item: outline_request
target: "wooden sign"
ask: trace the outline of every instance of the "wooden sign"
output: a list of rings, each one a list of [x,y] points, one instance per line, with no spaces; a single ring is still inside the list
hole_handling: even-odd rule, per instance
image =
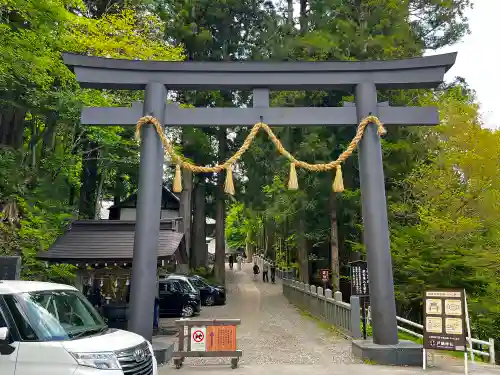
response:
[[[369,286],[368,271],[367,262],[363,261],[356,261],[350,263],[351,288],[351,295],[356,296],[369,296]]]
[[[236,326],[227,326],[206,326],[206,351],[236,351]]]
[[[329,270],[327,269],[322,269],[318,272],[320,272],[321,280],[325,283],[329,281]]]
[[[465,314],[465,303],[464,290],[438,289],[424,292],[424,348],[438,350],[467,351],[466,343]]]

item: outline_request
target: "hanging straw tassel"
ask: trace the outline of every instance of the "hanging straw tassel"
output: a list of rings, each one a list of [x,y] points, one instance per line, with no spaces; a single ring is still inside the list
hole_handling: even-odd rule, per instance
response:
[[[290,165],[290,171],[289,180],[288,189],[293,190],[297,190],[298,188],[298,181],[296,172],[295,163],[292,162]]]
[[[377,132],[379,136],[384,136],[387,132],[387,131],[383,125],[383,124],[380,123],[377,127]]]
[[[173,185],[173,192],[178,193],[182,192],[182,177],[181,168],[180,164],[177,164],[176,167],[175,175]]]
[[[140,143],[141,139],[141,133],[140,135],[141,127],[142,126],[136,126],[136,127],[134,135],[135,140]]]
[[[225,188],[224,189],[225,193],[229,194],[230,195],[235,195],[235,191],[232,173],[232,166],[229,166],[226,170]]]
[[[376,117],[374,117],[374,121],[377,127],[377,132],[379,136],[384,136],[387,132],[387,131],[384,126],[382,122]]]
[[[343,180],[342,172],[340,164],[336,167],[336,172],[333,184],[333,191],[337,193],[343,192],[344,191],[344,187]]]

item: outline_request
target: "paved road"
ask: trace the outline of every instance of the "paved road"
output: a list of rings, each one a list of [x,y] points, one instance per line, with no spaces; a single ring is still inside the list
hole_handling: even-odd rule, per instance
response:
[[[238,369],[230,370],[229,359],[203,358],[188,358],[181,370],[175,370],[170,363],[159,370],[161,375],[172,374],[173,371],[179,371],[179,375],[198,373],[208,375],[224,374],[243,375],[259,375],[263,373],[294,375],[314,374],[365,375],[369,371],[371,375],[394,374],[410,375],[423,373],[422,369],[367,365],[352,357],[349,341],[322,328],[316,322],[301,314],[282,296],[281,285],[251,280],[251,264],[245,264],[243,271],[227,270],[228,302],[226,306],[203,308],[201,318],[240,318],[243,324],[238,327],[237,336],[238,348],[244,352]],[[463,373],[463,366],[458,366],[454,368],[447,368],[445,372],[433,369],[426,371],[437,375],[455,373]],[[495,373],[475,369],[472,373],[478,375],[487,375]],[[497,368],[496,375],[500,374]]]

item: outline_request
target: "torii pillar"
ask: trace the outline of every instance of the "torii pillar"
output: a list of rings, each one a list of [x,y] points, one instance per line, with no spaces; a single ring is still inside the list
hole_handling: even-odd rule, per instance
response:
[[[436,109],[432,107],[391,107],[384,103],[377,103],[377,89],[433,88],[442,83],[445,72],[455,63],[456,53],[409,59],[385,61],[313,62],[171,62],[120,60],[65,54],[64,61],[74,72],[82,87],[93,88],[146,90],[145,103],[136,103],[128,108],[84,108],[82,112],[82,125],[134,125],[142,115],[154,115],[167,126],[251,126],[262,120],[272,126],[335,126],[356,125],[369,114],[377,115],[385,125],[436,125],[439,121]],[[354,340],[353,353],[382,364],[397,364],[416,365],[422,363],[422,347],[414,343],[398,340],[397,321],[391,260],[381,144],[374,125],[369,124],[359,145],[359,157],[364,235],[369,273],[373,334],[373,341]],[[159,226],[160,222],[161,170],[163,163],[159,140],[151,126],[144,126],[142,135],[139,191],[133,265],[130,330],[151,339],[156,278],[156,266]],[[253,89],[254,108],[181,108],[175,104],[166,104],[165,87],[169,89],[232,90]],[[355,104],[337,108],[269,108],[269,90],[330,90],[355,91]]]

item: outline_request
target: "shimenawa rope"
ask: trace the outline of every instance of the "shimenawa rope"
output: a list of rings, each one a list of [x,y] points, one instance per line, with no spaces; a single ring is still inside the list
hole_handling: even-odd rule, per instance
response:
[[[143,116],[137,123],[135,133],[136,139],[140,141],[140,132],[142,127],[147,124],[153,125],[161,140],[165,151],[176,165],[176,169],[173,186],[173,192],[182,192],[182,183],[181,168],[187,169],[194,173],[218,173],[226,169],[225,192],[234,196],[234,185],[232,175],[232,166],[248,149],[255,138],[258,132],[262,129],[266,132],[280,154],[284,156],[291,162],[290,169],[290,174],[288,188],[294,190],[298,189],[298,184],[296,172],[296,167],[316,172],[322,172],[336,169],[335,178],[332,187],[334,192],[342,192],[344,189],[341,166],[341,163],[351,156],[361,139],[367,126],[373,122],[377,127],[377,131],[379,136],[385,135],[386,131],[383,125],[376,116],[369,116],[362,120],[358,126],[356,134],[345,151],[341,153],[337,159],[328,163],[311,164],[297,159],[286,150],[280,141],[268,125],[260,121],[254,125],[241,146],[234,155],[221,164],[216,165],[212,167],[199,166],[185,160],[182,155],[177,154],[173,146],[169,141],[159,121],[154,116]]]

